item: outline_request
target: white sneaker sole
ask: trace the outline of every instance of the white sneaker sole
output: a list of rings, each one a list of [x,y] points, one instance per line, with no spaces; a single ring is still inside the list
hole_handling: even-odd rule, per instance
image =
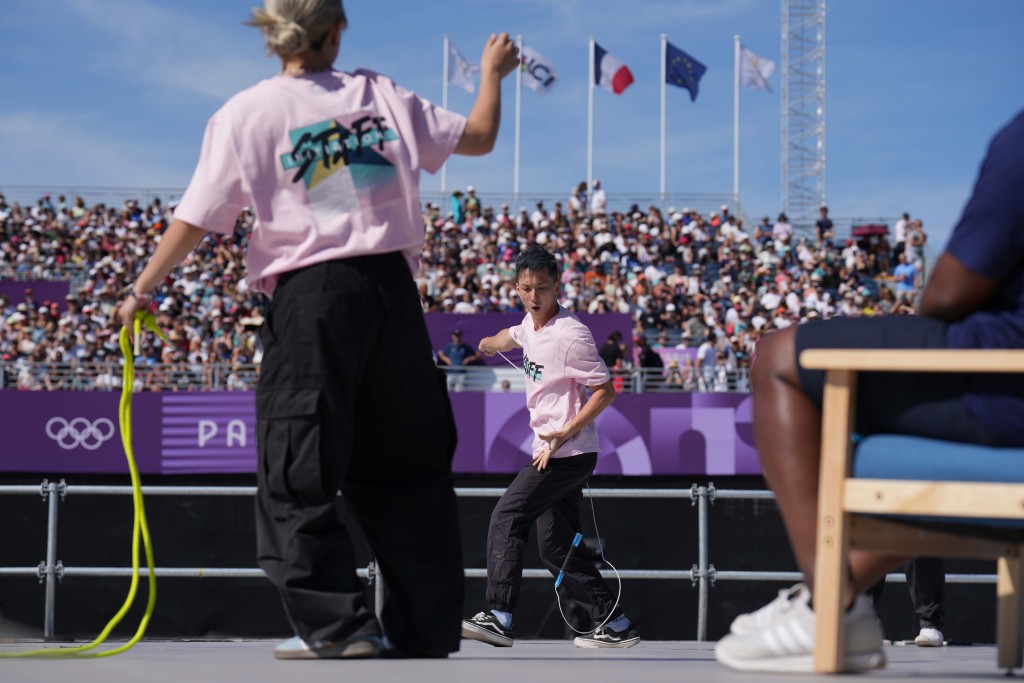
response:
[[[731,656],[727,649],[716,646],[715,653],[717,661],[735,670],[749,672],[798,673],[814,673],[814,654],[783,656],[758,659],[735,658]],[[869,653],[847,655],[841,671],[849,673],[885,668],[886,663],[885,654],[881,651]]]
[[[616,643],[611,643],[595,641],[586,639],[580,637],[576,637],[573,642],[576,647],[583,648],[599,649],[612,648],[618,648],[620,649],[633,647],[642,639],[639,637],[621,641]]]
[[[489,630],[467,621],[462,621],[461,637],[482,642],[498,647],[511,647],[514,641],[513,638],[497,634]]]
[[[361,639],[352,641],[324,646],[313,649],[275,649],[274,653],[275,659],[288,660],[334,659],[349,658],[370,658],[377,657],[381,651],[377,640]]]
[[[945,644],[942,640],[938,640],[938,641],[926,638],[921,638],[919,637],[914,640],[914,644],[919,647],[941,647]]]

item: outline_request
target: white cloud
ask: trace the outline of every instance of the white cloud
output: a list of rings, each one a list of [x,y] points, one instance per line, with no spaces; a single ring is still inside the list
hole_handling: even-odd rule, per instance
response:
[[[235,31],[200,21],[183,12],[177,12],[167,6],[143,0],[63,0],[66,8],[84,22],[84,30],[106,34],[106,39],[100,43],[103,48],[89,56],[94,67],[119,73],[129,79],[160,91],[175,90],[199,94],[217,100],[225,100],[240,89],[274,72],[277,67],[259,53],[259,36],[253,28],[250,42],[235,36],[243,35],[241,26]]]
[[[169,160],[165,142],[161,140],[146,144],[123,138],[84,116],[22,111],[0,114],[0,149],[5,149],[5,184],[53,186],[57,185],[124,186],[126,178],[131,178],[131,185],[167,188],[184,187],[192,172],[191,162],[184,162],[176,168]],[[153,163],[153,159],[161,159],[162,163]]]

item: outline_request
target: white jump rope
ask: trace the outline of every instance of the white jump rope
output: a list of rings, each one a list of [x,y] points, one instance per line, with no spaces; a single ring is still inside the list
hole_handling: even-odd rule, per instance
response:
[[[582,540],[582,533],[577,532],[571,544],[554,584],[554,589],[559,612],[567,626],[574,632],[581,635],[589,635],[595,633],[606,625],[617,608],[621,598],[622,586],[621,576],[615,567],[604,556],[603,547],[596,519],[596,513],[591,490],[588,482],[587,487],[591,506],[592,518],[602,563],[607,564],[615,574],[618,584],[618,592],[614,604],[602,622],[595,629],[588,631],[577,630],[568,620],[565,615],[560,602],[560,596],[558,589],[564,578],[564,573],[570,559]],[[524,370],[521,366],[515,364],[498,350],[497,354],[517,370]]]

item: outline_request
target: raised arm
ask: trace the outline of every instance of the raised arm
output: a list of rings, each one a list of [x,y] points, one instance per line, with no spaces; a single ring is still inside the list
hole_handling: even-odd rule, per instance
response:
[[[481,58],[480,89],[461,138],[454,149],[454,153],[464,155],[481,155],[489,153],[494,147],[500,125],[501,93],[501,80],[515,69],[520,62],[517,48],[506,32],[499,36],[491,35],[485,47]]]

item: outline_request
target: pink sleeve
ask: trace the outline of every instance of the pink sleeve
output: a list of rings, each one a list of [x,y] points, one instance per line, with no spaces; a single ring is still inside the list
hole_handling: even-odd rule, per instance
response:
[[[596,386],[608,382],[610,378],[610,374],[604,362],[597,353],[597,348],[588,330],[585,335],[573,340],[566,352],[565,363],[565,376],[587,386]]]
[[[524,337],[522,329],[522,325],[519,325],[508,328],[508,331],[512,339],[519,347],[523,347],[524,341]]]
[[[233,231],[238,214],[246,204],[247,195],[244,191],[241,171],[228,123],[215,115],[209,120],[204,136],[199,160],[191,180],[174,213],[174,217],[197,227],[218,233],[229,234]]]
[[[453,152],[465,129],[467,120],[464,116],[444,109],[419,96],[412,92],[395,85],[395,92],[407,110],[413,126],[419,158],[419,167],[432,174],[436,173]]]

